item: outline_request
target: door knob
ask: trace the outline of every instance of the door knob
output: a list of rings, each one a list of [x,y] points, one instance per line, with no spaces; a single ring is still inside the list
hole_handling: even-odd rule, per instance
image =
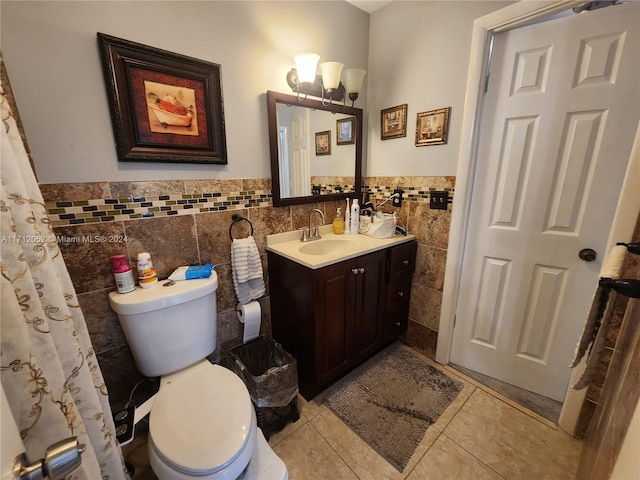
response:
[[[597,256],[597,252],[590,248],[586,248],[579,251],[579,258],[585,261],[590,262],[595,260]]]

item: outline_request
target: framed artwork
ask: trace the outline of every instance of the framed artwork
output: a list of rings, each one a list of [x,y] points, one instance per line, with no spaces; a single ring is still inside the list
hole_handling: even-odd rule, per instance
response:
[[[118,156],[120,161],[227,164],[225,127],[220,65],[139,44],[104,34],[97,33]]]
[[[446,144],[447,140],[450,106],[444,108],[418,113],[417,118],[415,142],[415,146],[420,146]]]
[[[383,140],[401,137],[406,137],[407,104],[404,104],[382,110],[381,113],[381,139]]]
[[[355,118],[351,117],[337,120],[337,145],[341,145],[354,144],[355,142]]]
[[[325,155],[331,155],[331,130],[326,131],[318,132],[315,135],[315,144],[316,156]]]

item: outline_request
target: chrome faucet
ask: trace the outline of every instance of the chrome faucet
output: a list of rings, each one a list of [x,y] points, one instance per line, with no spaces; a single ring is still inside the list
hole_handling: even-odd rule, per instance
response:
[[[303,229],[303,233],[301,239],[302,242],[306,242],[316,240],[321,238],[318,230],[318,226],[313,226],[313,214],[317,212],[321,216],[323,226],[325,223],[325,219],[324,215],[322,211],[318,209],[314,209],[310,214],[309,219],[309,229]]]

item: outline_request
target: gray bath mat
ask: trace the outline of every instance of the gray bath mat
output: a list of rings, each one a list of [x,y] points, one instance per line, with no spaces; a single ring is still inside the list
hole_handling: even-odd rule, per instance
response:
[[[324,403],[331,410],[365,442],[400,472],[403,471],[429,426],[436,420],[463,388],[463,384],[448,377],[399,345],[393,344],[342,379],[328,391]]]

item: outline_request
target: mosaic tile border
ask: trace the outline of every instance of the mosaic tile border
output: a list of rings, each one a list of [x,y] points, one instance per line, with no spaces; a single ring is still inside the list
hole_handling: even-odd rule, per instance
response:
[[[442,189],[432,188],[424,189],[419,187],[405,186],[394,187],[374,185],[368,185],[364,187],[369,193],[372,196],[377,199],[385,199],[391,196],[396,188],[401,188],[404,192],[404,196],[405,200],[418,202],[421,201],[429,201],[431,192],[440,191],[448,192],[448,203],[452,204],[455,189],[447,187]]]
[[[247,191],[231,192],[224,194],[218,192],[214,193],[166,195],[69,201],[47,202],[46,207],[53,227],[104,222],[122,221],[126,220],[166,216],[191,214],[261,207],[272,205],[272,191],[258,190]]]
[[[316,184],[312,182],[312,191],[316,191],[320,194],[346,193],[355,193],[355,185],[331,184]]]
[[[188,215],[211,212],[273,206],[271,190],[251,190],[223,193],[179,194],[116,198],[47,202],[46,207],[53,227],[109,222],[177,215]],[[443,190],[449,192],[449,203],[453,202],[454,188],[439,189],[434,188],[424,189],[404,185],[405,201],[420,202],[429,200],[430,192]],[[373,200],[379,203],[393,194],[393,190],[399,187],[374,185],[365,185],[365,189]]]

